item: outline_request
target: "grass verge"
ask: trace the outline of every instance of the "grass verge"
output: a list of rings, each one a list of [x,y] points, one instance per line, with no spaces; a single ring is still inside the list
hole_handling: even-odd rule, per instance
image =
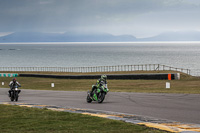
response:
[[[123,122],[121,121],[113,120],[102,118],[79,114],[74,113],[62,112],[52,111],[47,109],[43,109],[31,108],[15,106],[5,105],[0,105],[0,131],[4,133],[18,133],[16,132],[24,133],[22,132],[31,133],[42,133],[46,132],[51,133],[55,132],[58,133],[71,132],[75,133],[96,132],[100,132],[119,133],[123,132],[138,133],[164,133],[164,131],[161,131],[153,129],[143,126],[135,125],[128,123]]]
[[[181,80],[170,80],[172,81],[164,80],[109,80],[108,78],[108,86],[110,90],[110,91],[117,92],[132,92],[153,93],[183,93],[200,94],[200,79],[196,77],[193,77],[189,75],[181,73]],[[85,91],[90,90],[92,85],[96,83],[96,78],[95,80],[85,79],[78,80],[74,79],[67,79],[45,78],[23,77],[18,77],[17,79],[21,84],[22,85],[21,89],[26,89],[47,90],[53,90],[74,91]],[[1,77],[0,79],[0,88],[7,88],[9,83],[12,79],[13,78],[5,78]],[[46,72],[48,73],[39,73],[42,74],[61,74],[70,75],[91,74],[103,74],[101,73],[50,73]],[[116,72],[104,73],[107,74],[127,74],[142,73],[137,71],[138,72]],[[159,71],[148,71],[144,73],[173,73],[173,71]],[[171,89],[166,89],[166,82],[170,82]],[[56,84],[54,88],[51,87],[51,83],[52,83]],[[2,81],[6,84],[3,86],[1,84]]]

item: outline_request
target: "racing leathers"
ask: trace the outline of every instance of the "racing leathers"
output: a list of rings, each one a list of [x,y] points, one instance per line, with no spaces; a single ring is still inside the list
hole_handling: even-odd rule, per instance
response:
[[[19,88],[20,87],[22,86],[18,83],[20,82],[14,81],[10,81],[9,86],[10,86],[10,90],[8,91],[9,93],[9,97],[11,97],[11,92],[14,88],[15,89],[16,84]],[[21,92],[19,89],[19,94]]]
[[[97,80],[96,85],[94,85],[92,86],[92,90],[90,94],[91,98],[94,94],[95,93],[96,93],[97,88],[100,88],[103,84],[107,84],[107,81],[102,79],[103,78],[101,78]]]

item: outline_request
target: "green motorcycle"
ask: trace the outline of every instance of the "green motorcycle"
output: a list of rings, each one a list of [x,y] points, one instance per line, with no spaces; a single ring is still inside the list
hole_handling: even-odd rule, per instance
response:
[[[107,94],[109,90],[107,87],[107,84],[105,84],[101,85],[100,87],[98,87],[94,85],[91,87],[96,87],[96,88],[92,97],[91,97],[90,93],[92,92],[90,91],[88,91],[87,94],[87,98],[86,99],[88,103],[91,103],[93,101],[97,101],[98,103],[102,103],[104,101],[106,93]]]

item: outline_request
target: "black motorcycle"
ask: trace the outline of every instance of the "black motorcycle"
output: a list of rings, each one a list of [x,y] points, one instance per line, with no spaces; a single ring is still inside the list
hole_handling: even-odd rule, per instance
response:
[[[11,102],[12,101],[18,101],[19,93],[22,91],[17,88],[20,86],[15,85],[17,86],[12,87],[14,88],[9,91],[10,95]]]

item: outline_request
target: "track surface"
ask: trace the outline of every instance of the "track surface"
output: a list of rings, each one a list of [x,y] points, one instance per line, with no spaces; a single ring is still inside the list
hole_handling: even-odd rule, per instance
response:
[[[173,120],[178,122],[189,123],[200,124],[200,94],[166,94],[144,93],[129,93],[109,92],[106,96],[105,101],[101,104],[96,103],[98,102],[87,103],[86,98],[87,92],[60,91],[56,91],[34,90],[22,90],[22,93],[20,93],[19,101],[18,102],[22,103],[37,104],[54,105],[64,107],[80,108],[87,109],[101,110],[108,111],[124,113],[140,115],[152,117],[160,119],[164,119]],[[7,94],[8,88],[0,88],[0,102],[11,102]]]

